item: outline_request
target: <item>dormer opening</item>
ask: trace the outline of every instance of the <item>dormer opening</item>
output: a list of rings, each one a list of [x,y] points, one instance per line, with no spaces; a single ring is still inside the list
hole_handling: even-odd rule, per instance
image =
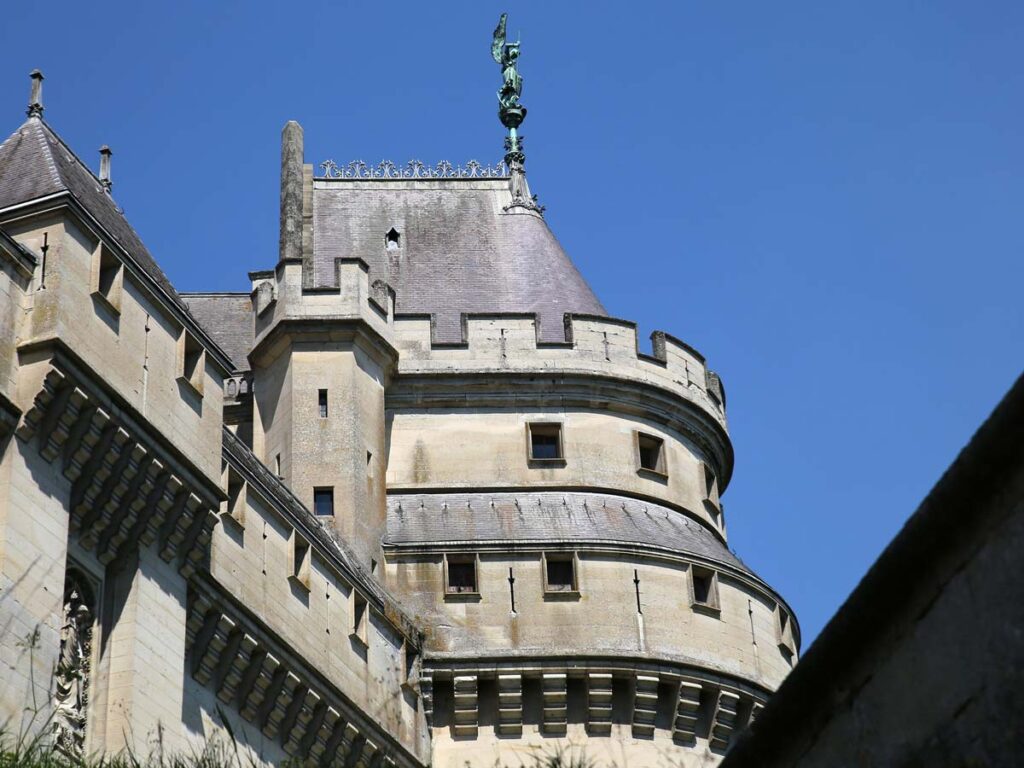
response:
[[[393,227],[385,234],[385,242],[386,250],[390,251],[399,250],[401,246],[401,234]]]

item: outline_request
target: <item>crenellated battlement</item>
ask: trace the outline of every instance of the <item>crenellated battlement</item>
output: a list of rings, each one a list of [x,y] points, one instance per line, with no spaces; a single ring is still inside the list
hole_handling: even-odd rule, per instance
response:
[[[622,379],[658,387],[692,402],[724,428],[726,424],[724,389],[719,376],[708,368],[703,354],[664,330],[652,332],[647,350],[640,343],[636,322],[606,316],[582,314],[565,314],[562,341],[542,341],[540,319],[534,313],[498,313],[462,314],[460,342],[437,341],[433,315],[396,313],[395,291],[384,281],[370,279],[370,267],[358,258],[336,258],[334,286],[311,288],[304,284],[301,262],[281,262],[275,270],[250,273],[255,321],[255,349],[281,321],[320,321],[327,332],[330,321],[362,321],[398,353],[398,374],[473,373],[585,374]]]
[[[362,321],[389,344],[395,303],[395,292],[382,280],[370,281],[369,268],[365,261],[357,258],[336,258],[335,262],[336,278],[333,286],[309,287],[304,281],[302,264],[298,261],[283,261],[273,270],[250,273],[255,329],[254,348],[258,347],[281,322],[318,321],[326,324],[331,321]]]
[[[455,343],[436,342],[433,331],[434,323],[432,316],[397,314],[393,322],[394,334],[399,352],[399,374],[422,374],[455,372],[582,373],[626,379],[660,387],[691,401],[725,427],[724,391],[719,377],[707,368],[704,356],[682,341],[662,331],[654,331],[649,351],[642,350],[635,322],[610,317],[567,313],[564,322],[564,341],[546,342],[541,340],[539,321],[535,314],[463,314],[462,319],[462,341]]]

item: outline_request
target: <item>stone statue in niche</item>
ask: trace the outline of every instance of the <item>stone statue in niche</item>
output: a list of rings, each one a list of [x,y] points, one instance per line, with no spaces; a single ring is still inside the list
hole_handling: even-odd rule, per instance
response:
[[[88,687],[91,653],[93,612],[85,596],[87,593],[77,579],[70,575],[66,581],[62,619],[60,651],[55,674],[54,715],[52,725],[55,747],[74,761],[84,756],[85,725],[88,702]]]

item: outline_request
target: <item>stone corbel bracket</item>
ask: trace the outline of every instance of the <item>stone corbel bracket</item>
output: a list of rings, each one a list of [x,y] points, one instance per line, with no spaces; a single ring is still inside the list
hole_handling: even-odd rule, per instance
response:
[[[559,668],[549,668],[481,670],[471,669],[446,670],[426,669],[421,684],[424,694],[424,707],[433,728],[449,725],[454,736],[461,738],[475,738],[480,719],[478,690],[480,677],[496,678],[498,695],[497,732],[504,735],[519,735],[523,727],[523,680],[532,676],[540,693],[539,703],[542,713],[541,731],[547,737],[565,736],[567,682],[572,677],[581,688],[586,702],[584,724],[589,737],[609,737],[613,728],[613,700],[618,696],[629,702],[630,719],[624,722],[634,739],[653,739],[658,728],[666,729],[679,747],[706,748],[719,755],[724,754],[737,734],[749,725],[764,706],[764,695],[732,687],[723,679],[704,679],[682,672],[648,670]],[[453,694],[449,711],[439,719],[434,709],[434,695],[439,685],[451,686]],[[667,722],[659,722],[659,712],[667,710],[673,714]]]
[[[164,562],[176,563],[186,579],[206,564],[219,501],[209,489],[201,488],[158,443],[133,424],[118,416],[118,409],[69,368],[53,363],[43,378],[42,386],[15,432],[25,444],[35,443],[41,457],[51,464],[58,462],[64,476],[71,482],[69,528],[86,550],[92,551],[103,565],[131,555],[137,548],[153,545]]]
[[[220,701],[237,709],[243,718],[305,765],[372,767],[421,766],[420,762],[380,733],[370,733],[372,727],[347,700],[293,660],[285,649],[277,647],[253,621],[212,593],[206,593],[202,578],[190,588],[186,634],[190,671],[194,679],[214,692]]]

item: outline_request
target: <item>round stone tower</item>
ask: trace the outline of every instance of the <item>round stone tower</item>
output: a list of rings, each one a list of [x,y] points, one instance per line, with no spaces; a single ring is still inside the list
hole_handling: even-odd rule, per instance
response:
[[[433,766],[520,765],[533,755],[578,748],[598,764],[698,766],[716,763],[792,667],[799,648],[799,630],[786,602],[728,549],[722,503],[733,466],[722,381],[692,346],[660,330],[641,345],[633,322],[610,317],[555,238],[526,182],[524,142],[511,125],[503,163],[489,165],[322,163],[319,176],[303,162],[302,130],[290,122],[283,143],[281,258],[275,270],[253,273],[254,338],[248,356],[255,395],[251,439],[255,451],[317,515],[332,516],[335,533],[373,575],[401,600],[424,632],[422,655],[410,650],[402,696],[420,703],[430,729]],[[517,109],[521,79],[497,53],[505,74],[502,110]]]

